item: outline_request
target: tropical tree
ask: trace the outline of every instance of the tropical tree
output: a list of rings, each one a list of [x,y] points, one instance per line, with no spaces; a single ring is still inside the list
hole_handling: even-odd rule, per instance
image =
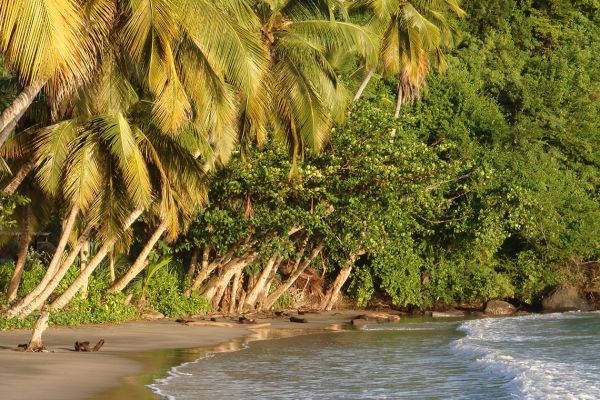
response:
[[[458,30],[452,19],[452,15],[462,17],[466,15],[460,6],[460,0],[436,0],[432,1],[414,0],[356,0],[352,6],[356,9],[368,9],[371,15],[367,25],[376,32],[380,39],[379,48],[379,65],[384,72],[399,77],[395,118],[399,115],[402,104],[406,102],[413,102],[419,98],[421,88],[432,64],[442,70],[446,68],[444,48],[453,45]],[[354,97],[354,101],[359,100],[377,68],[367,68],[367,74]]]

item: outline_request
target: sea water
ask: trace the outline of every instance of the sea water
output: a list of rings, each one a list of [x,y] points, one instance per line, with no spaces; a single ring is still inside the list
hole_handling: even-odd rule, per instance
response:
[[[467,320],[408,319],[397,324],[369,325],[363,330],[297,336],[283,339],[252,342],[238,352],[214,354],[172,369],[168,376],[149,386],[158,396],[175,400],[220,399],[600,399],[600,313],[565,313],[499,318],[486,318]]]

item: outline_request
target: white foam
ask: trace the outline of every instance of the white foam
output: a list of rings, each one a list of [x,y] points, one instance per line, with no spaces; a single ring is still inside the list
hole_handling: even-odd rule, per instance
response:
[[[475,366],[495,375],[504,377],[508,380],[507,389],[514,397],[525,399],[579,399],[584,400],[600,398],[600,383],[598,379],[600,367],[576,361],[566,362],[561,360],[560,351],[571,351],[565,348],[551,347],[560,339],[588,338],[580,335],[573,336],[554,334],[553,327],[559,320],[585,318],[583,314],[569,313],[562,314],[534,315],[510,318],[488,318],[464,322],[458,329],[466,333],[465,337],[455,341],[451,346],[454,352],[472,358]]]

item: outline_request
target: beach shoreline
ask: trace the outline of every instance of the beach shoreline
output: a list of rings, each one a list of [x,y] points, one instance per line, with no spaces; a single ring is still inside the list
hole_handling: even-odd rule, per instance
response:
[[[246,342],[292,336],[307,333],[341,329],[358,313],[357,309],[305,315],[309,323],[299,324],[282,319],[259,319],[258,324],[269,323],[269,327],[254,330],[252,324],[240,324],[232,327],[212,326],[190,326],[171,320],[129,322],[117,325],[99,325],[72,327],[50,327],[44,337],[47,353],[26,353],[14,351],[18,343],[27,343],[31,330],[16,330],[0,332],[0,382],[3,400],[39,399],[82,400],[157,399],[155,395],[145,385],[166,375],[171,368],[184,362],[193,361],[209,353],[239,350]],[[107,341],[99,353],[78,353],[73,351],[74,341],[89,341],[93,343],[101,339]]]

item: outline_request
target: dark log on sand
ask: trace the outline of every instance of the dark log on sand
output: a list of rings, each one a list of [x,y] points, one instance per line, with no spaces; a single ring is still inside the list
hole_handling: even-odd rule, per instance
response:
[[[300,318],[292,316],[291,318],[290,316],[290,322],[299,323],[307,323],[307,320],[304,318]]]

